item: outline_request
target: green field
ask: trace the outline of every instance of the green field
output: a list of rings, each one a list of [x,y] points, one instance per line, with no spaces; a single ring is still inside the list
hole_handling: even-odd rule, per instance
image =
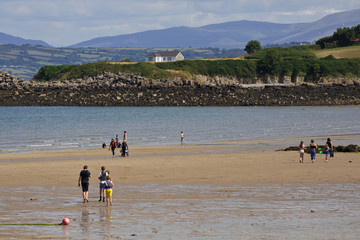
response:
[[[331,55],[338,59],[339,58],[360,58],[360,45],[356,45],[356,46],[343,47],[327,49],[318,50],[314,51],[317,57],[322,58]]]

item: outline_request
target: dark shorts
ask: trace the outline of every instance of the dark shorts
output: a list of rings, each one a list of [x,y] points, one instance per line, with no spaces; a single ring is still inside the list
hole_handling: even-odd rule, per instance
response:
[[[105,189],[106,186],[104,181],[104,183],[103,183],[100,182],[100,189]]]
[[[330,157],[334,157],[334,151],[332,150],[330,150]]]
[[[81,182],[82,190],[84,192],[88,192],[89,184],[89,182]]]

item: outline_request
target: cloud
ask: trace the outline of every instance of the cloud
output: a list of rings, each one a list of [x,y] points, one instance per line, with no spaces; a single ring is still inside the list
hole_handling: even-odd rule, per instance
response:
[[[324,13],[328,14],[332,14],[336,13],[341,12],[341,10],[331,9],[327,9],[323,11],[325,12]]]

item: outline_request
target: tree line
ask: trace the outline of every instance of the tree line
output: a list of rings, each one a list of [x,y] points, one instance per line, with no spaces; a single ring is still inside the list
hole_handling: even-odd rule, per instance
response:
[[[356,39],[360,39],[360,23],[359,25],[351,27],[352,28],[346,27],[342,28],[338,28],[336,32],[331,36],[324,37],[315,42],[317,45],[321,46],[322,49],[326,48],[330,48],[341,47],[350,46],[354,44]]]

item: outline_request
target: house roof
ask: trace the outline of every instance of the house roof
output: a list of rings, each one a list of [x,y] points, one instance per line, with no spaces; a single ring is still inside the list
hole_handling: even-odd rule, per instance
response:
[[[164,51],[162,52],[155,52],[146,56],[147,57],[175,57],[181,52],[177,51]]]

